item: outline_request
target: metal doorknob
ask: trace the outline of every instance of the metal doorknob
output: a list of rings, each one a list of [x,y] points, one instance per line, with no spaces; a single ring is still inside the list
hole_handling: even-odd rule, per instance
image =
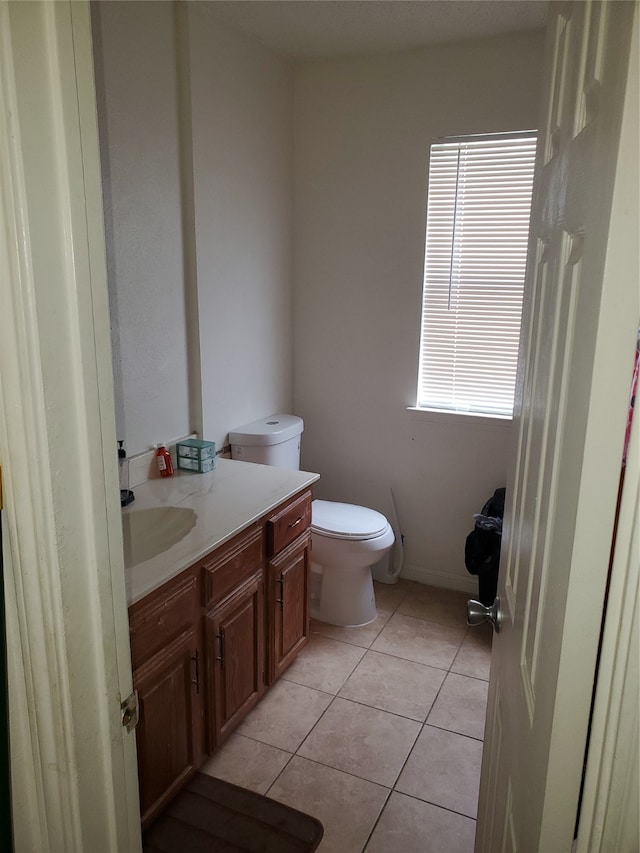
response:
[[[487,621],[491,623],[495,632],[499,633],[501,628],[502,616],[500,608],[500,597],[496,596],[495,600],[491,606],[487,606],[476,600],[469,600],[467,603],[467,623],[471,626],[475,626]]]

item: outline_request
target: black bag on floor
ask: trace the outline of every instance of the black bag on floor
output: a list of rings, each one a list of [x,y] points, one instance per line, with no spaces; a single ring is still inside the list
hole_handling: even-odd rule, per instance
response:
[[[505,488],[495,489],[494,495],[483,506],[481,513],[475,515],[475,528],[467,537],[465,544],[465,564],[468,571],[472,574],[478,576],[479,592],[479,599],[481,603],[488,606],[492,605],[497,592],[497,588],[505,497]]]

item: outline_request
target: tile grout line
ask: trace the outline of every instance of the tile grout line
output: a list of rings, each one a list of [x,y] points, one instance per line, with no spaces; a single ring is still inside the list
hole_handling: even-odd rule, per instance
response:
[[[377,816],[362,848],[360,853],[366,853],[367,848],[380,821],[392,795],[394,789],[390,789],[388,794]]]
[[[380,782],[377,782],[353,772],[334,767],[316,758],[312,758],[302,755],[296,754],[290,756],[290,758],[297,757],[304,761],[317,765],[360,781],[377,787],[386,791],[390,794],[394,789]],[[275,784],[276,778],[268,790]],[[278,777],[281,776],[279,772]]]
[[[435,705],[447,679],[450,674],[458,675],[458,673],[453,672],[452,669],[463,645],[468,635],[471,626],[467,626],[463,634],[460,642],[456,650],[446,671],[446,675],[443,679],[434,699],[430,706],[428,711],[422,724],[419,732],[393,784],[392,791],[393,792],[403,796],[412,796],[397,790],[396,786],[406,766],[410,759],[418,740],[424,731],[426,726],[429,725],[433,728],[439,728],[439,727],[429,724],[428,721],[430,715]],[[420,802],[425,802],[437,808],[442,808],[452,813],[460,815],[475,822],[475,818],[471,818],[469,815],[465,815],[452,809],[447,808],[438,804],[414,796],[413,799],[417,800]],[[366,853],[366,847],[367,847],[375,829],[382,816],[391,796],[390,794],[371,832],[363,849],[363,853]],[[440,729],[456,735],[467,737],[472,740],[477,740],[467,735],[463,735],[458,732],[452,732],[446,729]],[[394,613],[398,613],[400,605],[399,604]],[[440,623],[435,623],[431,620],[422,620],[425,621],[429,621],[433,624],[438,624]],[[421,618],[419,617],[408,617],[411,618]]]
[[[394,793],[400,796],[407,797],[418,802],[427,804],[435,808],[440,809],[449,813],[457,815],[475,823],[477,819],[466,814],[441,804],[433,802],[433,801],[421,798],[415,795],[392,789],[391,793]]]
[[[268,788],[266,793],[272,790],[273,787],[289,765],[293,757],[296,756],[304,760],[309,761],[314,761],[314,759],[310,759],[305,756],[300,755],[299,751],[304,745],[318,725],[329,709],[334,703],[338,696],[339,691],[342,689],[348,680],[355,671],[359,665],[366,655],[367,651],[371,650],[371,646],[379,634],[383,629],[382,627],[374,639],[373,638],[369,646],[365,647],[365,651],[364,655],[360,658],[344,681],[336,694],[328,694],[333,696],[332,700],[328,704],[320,716],[298,746],[295,753],[291,754],[289,758],[284,766],[277,775]],[[350,775],[369,783],[379,785],[379,787],[387,788],[388,791],[387,797],[385,799],[384,803],[381,808],[377,819],[375,823],[376,825],[382,814],[391,794],[392,788],[388,788],[384,786],[363,777],[360,777],[355,774],[351,773],[347,773],[347,775]],[[331,765],[324,764],[316,760],[315,763],[333,770],[336,770],[337,772],[346,773],[346,771],[331,767]],[[419,735],[420,731],[419,731],[414,741],[409,754],[415,745],[416,740]],[[389,619],[394,614],[395,610],[390,612]],[[365,847],[369,840],[369,835],[365,844]],[[299,685],[302,686],[308,687],[308,685]],[[344,642],[342,641],[336,640],[336,642]],[[352,701],[350,700],[342,700],[345,701]],[[334,639],[332,638],[325,638],[328,639]],[[316,688],[309,688],[312,689],[318,689]],[[318,691],[321,692],[326,692],[324,691]],[[364,648],[360,646],[359,648]],[[348,643],[344,643],[348,645]],[[362,849],[364,850],[364,846]]]
[[[452,669],[464,643],[469,635],[470,627],[466,625],[448,667],[438,666],[384,651],[377,651],[373,646],[394,616],[407,601],[415,584],[411,584],[392,610],[382,611],[387,618],[375,635],[364,645],[314,632],[313,636],[339,643],[345,646],[362,649],[363,654],[350,670],[335,693],[307,684],[303,684],[283,675],[283,680],[332,698],[293,752],[267,743],[252,735],[242,735],[250,740],[279,750],[289,757],[266,789],[265,796],[269,794],[291,764],[291,760],[295,757],[346,775],[383,789],[387,792],[371,828],[360,851],[365,852],[389,804],[392,792],[475,822],[475,818],[451,808],[411,794],[406,794],[397,790],[396,786],[426,726],[477,742],[482,743],[482,739],[430,723],[428,720],[450,674],[487,683],[488,678],[456,672]],[[355,705],[365,707],[418,724],[418,730],[400,770],[391,786],[374,781],[358,774],[335,767],[316,758],[310,758],[299,754],[337,698]],[[341,696],[341,692],[363,662],[369,651],[392,658],[444,673],[443,679],[423,719],[417,719],[371,705],[364,701]],[[453,625],[400,613],[404,617],[421,621],[445,629],[458,627]]]

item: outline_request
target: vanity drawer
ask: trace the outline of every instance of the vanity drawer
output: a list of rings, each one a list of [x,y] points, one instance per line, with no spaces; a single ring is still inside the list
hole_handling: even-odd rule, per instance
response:
[[[264,565],[263,531],[261,525],[255,525],[237,536],[227,544],[217,549],[212,556],[202,561],[203,595],[203,603],[204,607],[219,603],[239,585]]]
[[[291,543],[311,525],[311,512],[312,496],[311,491],[307,491],[266,521],[269,558],[278,553]]]
[[[189,570],[176,579],[169,582],[146,598],[132,606],[129,611],[131,654],[133,671],[147,661],[157,652],[163,649],[178,636],[193,625],[197,621],[199,604],[196,573]]]

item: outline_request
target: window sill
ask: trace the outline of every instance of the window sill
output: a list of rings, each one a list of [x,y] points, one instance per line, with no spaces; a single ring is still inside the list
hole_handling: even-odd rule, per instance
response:
[[[496,429],[510,430],[513,420],[511,416],[458,412],[446,410],[414,407],[409,406],[406,410],[412,419],[447,426],[463,426]]]

